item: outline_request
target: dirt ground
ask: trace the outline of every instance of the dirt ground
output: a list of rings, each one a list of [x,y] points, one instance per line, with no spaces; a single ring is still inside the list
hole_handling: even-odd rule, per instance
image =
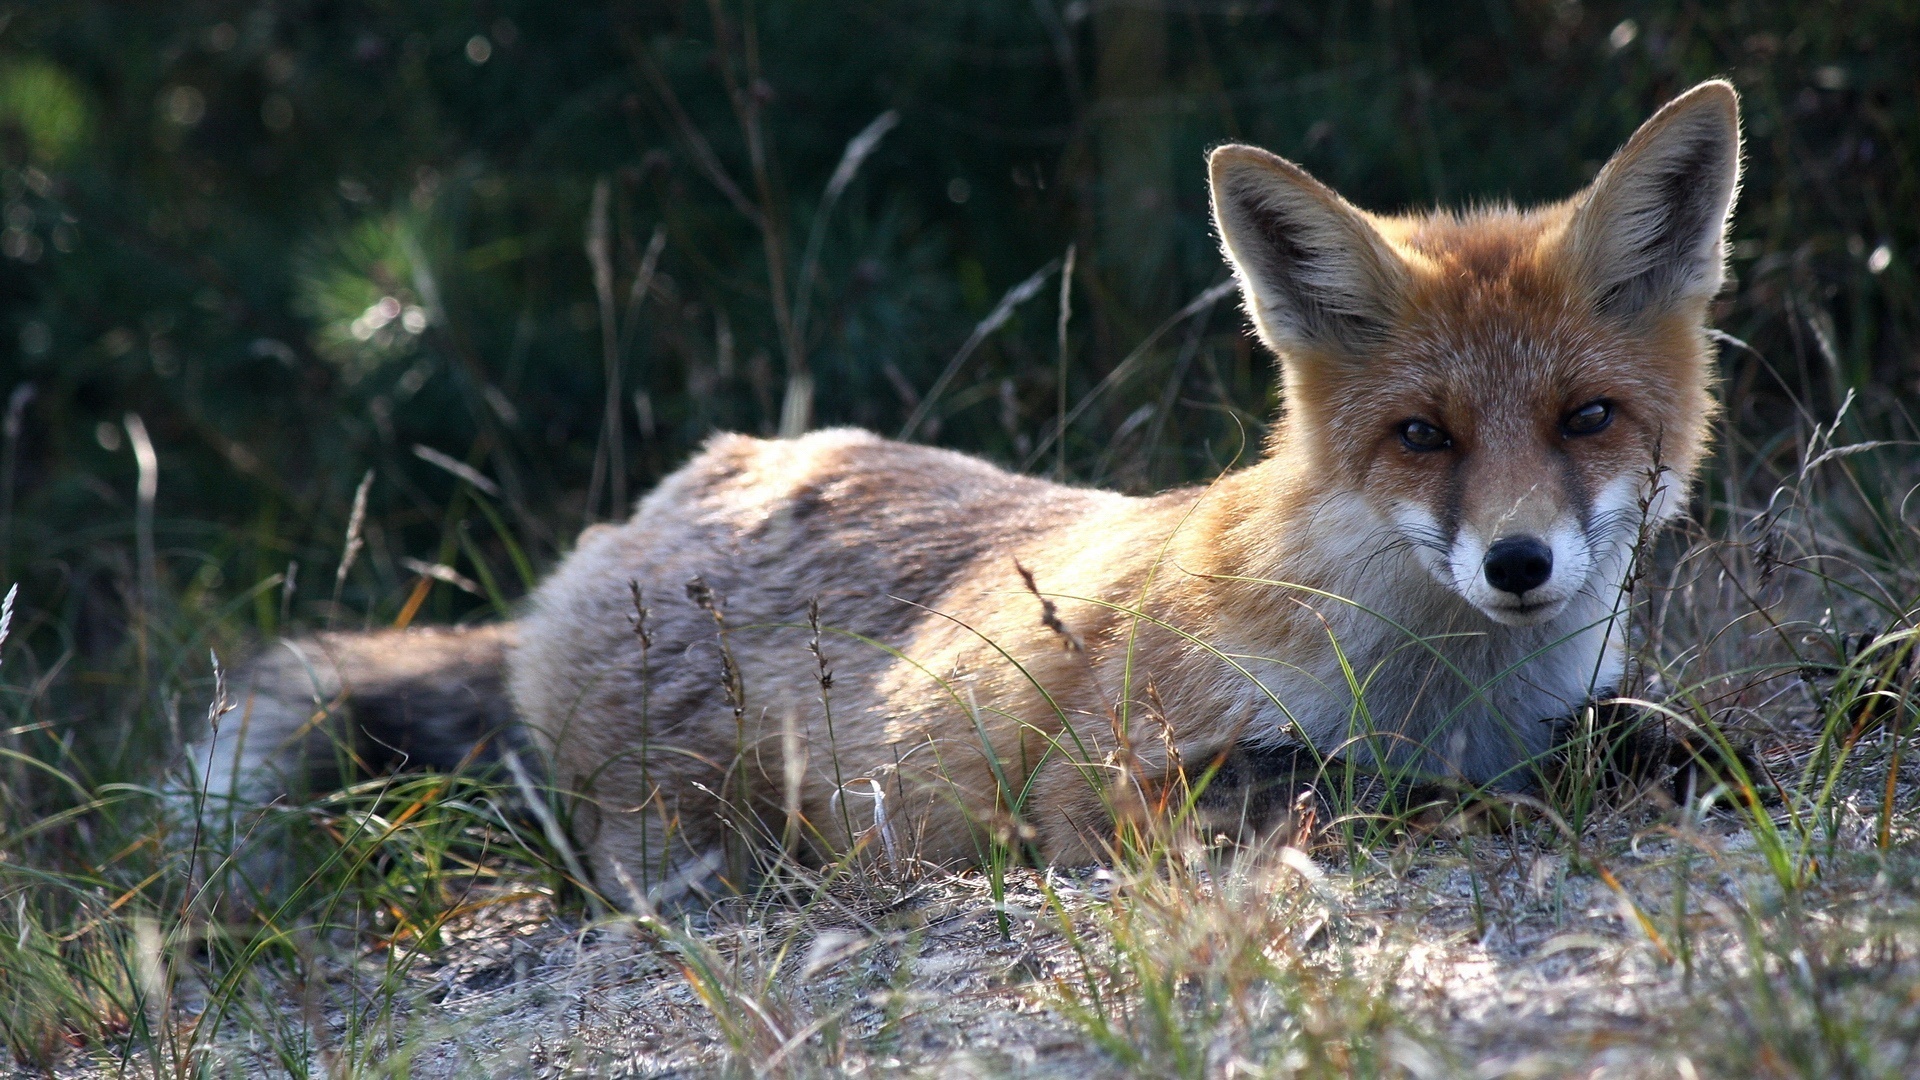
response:
[[[1695,906],[1748,901],[1756,884],[1751,834],[1726,822],[1708,822],[1688,846],[1669,836],[1589,837],[1618,888],[1591,871],[1570,872],[1567,855],[1498,835],[1443,845],[1356,879],[1336,873],[1292,886],[1327,890],[1342,922],[1344,945],[1323,946],[1372,977],[1387,977],[1392,1005],[1429,1038],[1396,1045],[1393,1062],[1409,1076],[1701,1076],[1686,1055],[1687,1025],[1702,1017],[1698,985],[1634,911],[1665,913],[1673,906],[1676,858],[1706,845],[1721,853],[1722,873],[1689,875]],[[1064,908],[1091,937],[1111,885],[1105,871],[1009,870],[1003,906],[994,905],[985,873],[941,875],[894,886],[884,899],[862,895],[860,909],[828,903],[758,912],[756,922],[732,923],[721,911],[698,935],[727,966],[734,1009],[764,1009],[765,1029],[755,1050],[760,1073],[982,1077],[1093,1077],[1133,1074],[1058,1008],[1058,986],[1082,977],[1058,914]],[[545,897],[526,897],[480,906],[444,929],[444,942],[405,974],[416,1003],[400,1022],[413,1076],[705,1076],[723,1070],[731,1045],[682,949],[623,921],[592,925],[556,915]],[[1709,925],[1692,949],[1737,951],[1732,935]],[[387,960],[369,955],[365,972],[336,971],[336,983],[377,978]],[[1236,1075],[1232,1060],[1212,1063],[1207,1075]],[[1702,894],[1702,878],[1716,879],[1720,889]]]

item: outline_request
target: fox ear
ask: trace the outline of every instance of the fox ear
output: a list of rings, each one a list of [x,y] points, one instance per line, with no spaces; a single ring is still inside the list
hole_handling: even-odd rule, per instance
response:
[[[1214,149],[1209,159],[1213,212],[1227,257],[1239,276],[1245,302],[1268,346],[1284,357],[1302,350],[1354,354],[1378,339],[1396,314],[1407,276],[1403,265],[1374,227],[1353,207],[1290,161],[1251,146],[1229,145]]]
[[[1701,84],[1669,103],[1646,122],[1603,169],[1575,209],[1568,233],[1569,249],[1578,272],[1599,309],[1628,320],[1669,311],[1682,302],[1710,300],[1724,284],[1725,238],[1740,176],[1741,160],[1737,94],[1729,83],[1717,80]]]

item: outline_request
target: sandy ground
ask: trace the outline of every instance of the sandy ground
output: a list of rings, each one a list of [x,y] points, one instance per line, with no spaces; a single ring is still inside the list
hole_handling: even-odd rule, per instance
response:
[[[1352,888],[1344,875],[1328,875],[1346,928],[1343,961],[1394,979],[1393,1004],[1437,1038],[1428,1049],[1405,1043],[1395,1059],[1416,1076],[1674,1075],[1689,998],[1677,965],[1667,962],[1616,890],[1593,873],[1569,873],[1567,857],[1497,836],[1422,855],[1397,876],[1387,870]],[[750,1024],[759,1061],[791,1039],[791,1050],[774,1060],[810,1072],[967,1077],[1119,1075],[1123,1070],[1053,1005],[1053,979],[1076,979],[1080,969],[1041,886],[1047,883],[1084,933],[1105,892],[1100,872],[1014,870],[1005,893],[1010,932],[1003,938],[984,874],[946,875],[899,888],[884,904],[867,897],[866,910],[776,910],[747,925],[708,924],[700,937],[731,970],[717,993],[760,1004],[764,1024]],[[407,1019],[415,1076],[701,1076],[720,1070],[729,1044],[674,946],[623,924],[588,927],[553,915],[545,899],[524,899],[479,909],[447,928],[443,945],[406,975],[421,1002]],[[1644,910],[1664,913],[1671,904],[1675,840],[1662,837],[1631,841],[1605,865]],[[1713,845],[1735,857],[1751,840],[1737,831],[1712,836]],[[1728,893],[1754,886],[1746,873],[1720,875]],[[774,979],[763,974],[770,955],[784,946],[788,956]]]
[[[483,894],[425,947],[316,963],[310,985],[268,987],[262,995],[290,1030],[325,1031],[309,1064],[312,1075],[697,1077],[722,1074],[730,1060],[754,1062],[763,1076],[1094,1077],[1161,1074],[1096,1045],[1085,1017],[1070,1014],[1090,983],[1082,952],[1112,956],[1116,913],[1151,909],[1151,890],[1102,869],[1010,869],[999,906],[982,871],[835,887],[794,902],[737,903],[667,937],[624,917],[588,923],[536,893]],[[1364,848],[1355,866],[1338,847],[1266,861],[1256,879],[1199,856],[1141,940],[1173,942],[1166,954],[1202,968],[1242,914],[1294,896],[1308,914],[1274,926],[1301,971],[1344,973],[1387,1017],[1368,1037],[1395,1074],[1419,1077],[1698,1077],[1726,1075],[1744,1024],[1778,1024],[1780,1016],[1740,997],[1755,952],[1739,928],[1778,910],[1781,893],[1746,822],[1727,810],[1681,826],[1652,799],[1638,810],[1603,812],[1581,830],[1576,858],[1540,819],[1505,832],[1441,824],[1399,846]],[[1812,1001],[1826,995],[1886,1030],[1894,1076],[1920,1065],[1920,863],[1875,854],[1874,806],[1842,797],[1826,875],[1800,895],[1810,930],[1844,944],[1848,927],[1897,925],[1874,946],[1837,945],[1810,965],[1798,951],[1781,954],[1807,970]],[[1224,1030],[1197,1067],[1205,1076],[1261,1075],[1241,1058],[1275,1061],[1263,1030],[1286,1022],[1268,993],[1235,1030]],[[215,1039],[214,1075],[284,1074],[284,1066],[239,1036]],[[72,1055],[60,1076],[153,1075],[150,1064],[119,1065]],[[1117,1025],[1126,1029],[1141,995],[1108,980]],[[1354,1001],[1332,1001],[1336,1024],[1353,1024]],[[1920,784],[1903,762],[1903,807]],[[1920,849],[1903,829],[1894,853]],[[401,1002],[384,1016],[369,1003]]]

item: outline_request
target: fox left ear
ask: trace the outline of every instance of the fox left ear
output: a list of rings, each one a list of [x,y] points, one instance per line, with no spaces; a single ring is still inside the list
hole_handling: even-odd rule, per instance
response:
[[[1730,83],[1719,80],[1703,83],[1670,102],[1644,124],[1602,170],[1574,212],[1567,235],[1567,250],[1599,309],[1627,320],[1668,312],[1683,302],[1705,302],[1724,285],[1725,238],[1741,172],[1738,97]]]
[[[1309,355],[1362,356],[1398,314],[1405,286],[1405,267],[1365,216],[1298,166],[1264,150],[1241,144],[1217,147],[1208,157],[1214,216],[1228,258],[1239,277],[1246,304],[1264,341],[1284,360],[1298,361]]]

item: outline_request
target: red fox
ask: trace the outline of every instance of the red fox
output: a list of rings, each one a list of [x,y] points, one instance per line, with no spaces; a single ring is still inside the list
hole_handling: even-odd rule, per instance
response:
[[[573,803],[572,829],[603,891],[617,902],[676,900],[728,876],[727,845],[748,815],[822,856],[854,847],[954,864],[980,859],[987,830],[1013,827],[1046,860],[1095,861],[1111,841],[1114,816],[1167,776],[1237,755],[1242,773],[1299,754],[1401,776],[1524,789],[1566,715],[1615,686],[1623,667],[1625,580],[1642,537],[1683,509],[1715,415],[1706,309],[1723,284],[1726,232],[1741,170],[1737,96],[1726,81],[1692,88],[1643,125],[1582,193],[1555,205],[1376,215],[1358,210],[1291,162],[1251,146],[1222,145],[1208,157],[1214,219],[1257,335],[1279,358],[1284,403],[1261,460],[1207,484],[1140,498],[1017,475],[971,457],[838,428],[783,441],[722,434],[642,500],[625,524],[590,528],[509,627],[425,634],[321,635],[252,670],[247,722],[230,721],[200,755],[219,792],[259,798],[287,782],[320,735],[356,737],[446,762],[513,714]]]

